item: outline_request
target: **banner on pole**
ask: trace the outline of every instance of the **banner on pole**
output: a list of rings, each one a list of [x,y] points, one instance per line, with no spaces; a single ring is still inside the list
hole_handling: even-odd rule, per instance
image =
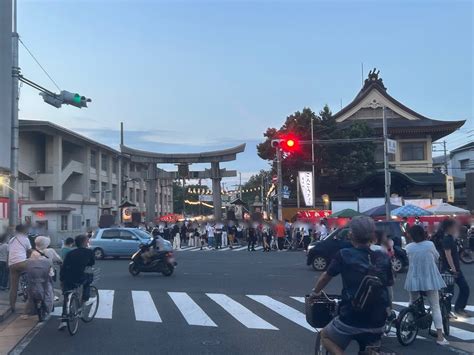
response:
[[[454,180],[452,176],[446,175],[446,184],[447,202],[449,203],[453,203],[455,199],[455,198]]]
[[[306,206],[312,206],[313,204],[313,179],[312,172],[309,172],[301,171],[298,173],[301,190],[301,191],[303,195]]]

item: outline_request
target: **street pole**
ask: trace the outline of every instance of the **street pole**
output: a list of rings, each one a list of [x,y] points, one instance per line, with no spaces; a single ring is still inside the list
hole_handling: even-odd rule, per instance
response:
[[[13,21],[12,44],[13,59],[12,62],[12,101],[11,124],[12,129],[11,144],[11,172],[10,179],[9,202],[9,224],[13,227],[18,224],[18,164],[19,142],[19,125],[18,116],[19,94],[19,79],[18,77],[20,72],[19,63],[19,56],[18,47],[19,37],[17,31],[17,1],[13,0]]]
[[[312,152],[311,150],[312,160],[312,177],[313,185],[312,194],[313,200],[312,198],[313,203],[312,205],[313,209],[315,209],[316,203],[316,189],[315,185],[316,181],[315,176],[315,165],[314,146],[314,129],[313,124],[314,120],[315,119],[311,118],[311,146]],[[298,195],[298,202],[299,200],[299,193]],[[299,205],[298,203],[298,207],[299,209]],[[297,184],[298,186],[298,181]]]
[[[296,182],[296,186],[297,202],[297,207],[299,210],[300,206],[300,192],[299,177],[297,177]]]
[[[448,164],[447,149],[446,140],[443,141],[444,157],[444,163],[445,171],[445,175],[449,175],[448,168]]]
[[[387,143],[388,137],[387,129],[386,112],[386,108],[384,105],[383,110],[383,117],[382,115],[383,123],[383,128],[384,150],[384,165],[385,187],[385,207],[386,221],[390,220],[390,175],[388,157],[388,141]]]
[[[261,180],[261,202],[264,206],[264,176],[262,173]]]
[[[241,172],[239,172],[239,198],[242,199],[242,179]]]
[[[280,144],[276,145],[277,167],[277,180],[278,178],[277,187],[278,211],[278,221],[282,221],[283,219],[282,206],[282,185],[283,181],[282,176],[282,156],[281,151]]]

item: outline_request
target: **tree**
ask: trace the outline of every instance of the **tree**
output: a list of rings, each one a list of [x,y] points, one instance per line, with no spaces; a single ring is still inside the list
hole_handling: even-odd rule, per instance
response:
[[[291,133],[301,140],[311,140],[311,121],[313,121],[314,140],[326,140],[344,138],[363,138],[373,136],[373,132],[365,123],[357,122],[342,129],[335,120],[329,107],[325,105],[317,115],[308,107],[287,117],[285,122],[280,129],[270,128],[264,133],[265,141],[257,146],[258,155],[263,159],[273,161],[275,157],[275,150],[271,145],[271,141]],[[375,168],[374,152],[375,146],[373,142],[363,143],[357,143],[330,145],[314,144],[315,160],[315,188],[317,189],[320,176],[336,176],[346,179],[351,179],[369,172]],[[282,171],[284,181],[294,181],[299,170],[311,171],[311,145],[302,145],[298,151],[290,154],[283,154]],[[319,195],[318,190],[315,195]]]
[[[184,190],[182,184],[178,182],[174,182],[173,185],[174,213],[183,214],[183,198],[188,201],[185,206],[186,215],[192,215],[194,216],[204,214],[211,214],[214,209],[203,204],[199,204],[199,196],[206,194],[210,191],[208,187],[204,185],[190,184],[192,185],[186,185]],[[212,205],[212,202],[208,202],[207,205]]]
[[[265,187],[265,181],[269,181],[268,180],[271,175],[271,171],[260,170],[260,172],[254,175],[252,175],[246,183],[242,185],[242,201],[249,207],[255,202],[255,198],[257,195],[260,199],[261,193],[261,189]],[[262,187],[262,181],[264,182]]]

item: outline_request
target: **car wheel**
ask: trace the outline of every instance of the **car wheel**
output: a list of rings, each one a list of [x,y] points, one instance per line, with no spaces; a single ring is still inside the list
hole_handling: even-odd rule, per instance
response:
[[[328,262],[326,258],[322,256],[316,256],[313,260],[312,265],[313,269],[317,271],[323,271],[327,268],[328,264]]]
[[[392,271],[396,273],[400,273],[401,272],[403,268],[403,264],[400,258],[394,256],[393,258],[392,256],[391,263],[392,267]]]
[[[105,255],[103,250],[100,248],[96,248],[95,250],[94,248],[94,253],[95,259],[100,260],[104,259]]]

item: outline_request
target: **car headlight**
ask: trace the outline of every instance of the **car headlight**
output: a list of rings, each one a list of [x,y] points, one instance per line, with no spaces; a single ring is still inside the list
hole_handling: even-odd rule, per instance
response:
[[[312,244],[308,245],[308,251],[313,248],[314,248],[316,244]]]

